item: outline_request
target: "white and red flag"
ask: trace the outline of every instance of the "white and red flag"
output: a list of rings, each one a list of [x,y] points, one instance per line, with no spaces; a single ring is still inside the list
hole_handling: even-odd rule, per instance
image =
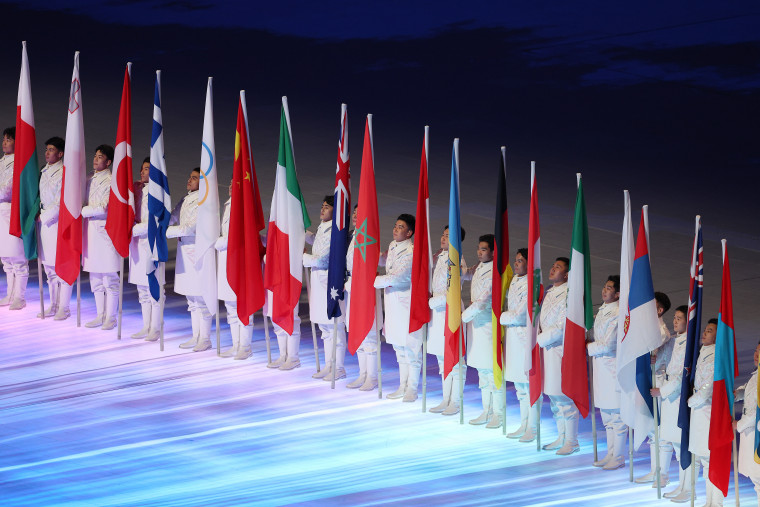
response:
[[[415,241],[413,253],[410,318],[409,333],[415,332],[431,320],[431,311],[428,303],[431,293],[431,278],[432,255],[430,246],[429,221],[428,159],[429,147],[429,127],[425,125],[420,167],[416,213],[416,220]]]
[[[539,313],[544,293],[541,271],[539,214],[538,206],[537,187],[535,172],[535,162],[531,163],[531,194],[529,218],[527,283],[528,289],[528,295],[527,299],[530,345],[527,351],[527,361],[530,397],[531,406],[541,397],[543,390],[543,374],[542,353],[537,341]]]

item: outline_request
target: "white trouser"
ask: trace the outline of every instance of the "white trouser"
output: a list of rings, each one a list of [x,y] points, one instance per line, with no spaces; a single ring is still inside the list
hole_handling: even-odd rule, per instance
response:
[[[91,290],[93,293],[98,292],[104,292],[110,295],[114,295],[118,296],[119,290],[119,276],[118,272],[100,273],[90,272],[89,275]]]
[[[436,355],[439,372],[442,378],[443,393],[443,399],[458,405],[460,398],[460,368],[462,369],[461,374],[462,380],[466,380],[466,370],[467,366],[461,363],[455,364],[447,377],[443,378],[444,368],[444,355]]]
[[[400,371],[404,370],[408,371],[407,384],[406,382],[407,389],[416,391],[419,383],[421,368],[421,363],[422,359],[421,354],[421,341],[420,346],[412,348],[405,346],[394,345],[393,347],[395,351]]]
[[[3,271],[7,274],[12,273],[16,276],[29,276],[29,269],[27,260],[22,257],[2,257],[0,260],[3,266]]]
[[[377,333],[374,325],[373,325],[357,350],[357,356],[360,368],[360,375],[364,373],[370,363],[376,365],[377,345]],[[376,378],[376,366],[371,369],[375,372],[370,378]]]
[[[577,434],[579,415],[579,411],[571,399],[564,395],[549,395],[552,412],[560,435],[564,435],[564,443],[574,446],[578,445]]]
[[[211,315],[208,309],[202,296],[186,296],[188,303],[188,311],[193,312],[198,312],[202,319],[210,319]]]
[[[344,364],[346,348],[346,333],[344,321],[340,320],[335,324],[331,323],[325,324],[318,324],[320,331],[320,335],[323,342],[325,362],[327,368],[331,368],[333,357],[333,345],[335,346],[335,361],[336,369],[344,368]],[[333,344],[333,334],[336,330],[337,325],[337,332],[335,335],[337,338],[337,343]]]
[[[628,428],[623,422],[621,418],[619,409],[600,409],[601,417],[606,432],[607,448],[607,454],[618,458],[623,455],[628,432]]]
[[[48,284],[57,283],[61,280],[56,273],[54,265],[42,264],[44,269]]]
[[[709,472],[710,460],[709,456],[696,456],[703,468],[703,477],[705,481],[706,497],[706,501],[705,505],[710,507],[717,506],[722,506],[724,497],[722,493],[709,479]]]
[[[514,386],[516,391],[516,396],[520,404],[521,426],[524,422],[527,428],[533,429],[534,434],[537,430],[537,416],[538,412],[535,408],[535,404],[531,407],[530,402],[529,387],[529,383],[514,382]],[[542,397],[539,397],[536,403],[542,403]]]
[[[674,447],[672,443],[661,438],[659,441],[660,465],[660,471],[661,475],[668,475]],[[652,457],[650,465],[650,471],[654,473],[656,468],[656,463],[654,459],[655,442],[654,433],[650,432],[648,435],[648,444],[649,442]]]
[[[494,382],[493,369],[478,369],[479,386],[484,396],[486,392],[491,394],[491,404],[493,408],[493,412],[501,418],[503,414],[505,406],[504,391],[501,386],[496,386]]]
[[[293,361],[299,358],[300,339],[301,335],[300,326],[301,320],[298,314],[298,306],[294,310],[294,315],[293,334],[289,335],[285,330],[275,323],[273,322],[274,331],[277,339],[280,357]]]

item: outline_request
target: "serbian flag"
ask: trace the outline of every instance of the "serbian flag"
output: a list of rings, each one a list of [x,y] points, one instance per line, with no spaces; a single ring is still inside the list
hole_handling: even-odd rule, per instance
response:
[[[593,327],[593,306],[591,292],[591,277],[588,226],[581,175],[578,172],[576,202],[568,283],[568,296],[562,364],[562,392],[573,400],[583,418],[587,417],[590,408],[586,340],[586,332]]]
[[[531,194],[529,218],[528,246],[527,287],[528,291],[527,299],[529,307],[528,316],[528,326],[530,330],[530,346],[527,350],[527,358],[530,398],[531,406],[541,397],[543,390],[543,374],[542,353],[537,341],[538,328],[540,309],[544,294],[544,287],[542,281],[540,247],[540,232],[537,187],[535,172],[535,162],[531,162]]]
[[[346,255],[349,241],[348,236],[351,210],[350,175],[350,162],[348,144],[348,131],[347,108],[346,104],[341,104],[341,126],[339,136],[334,195],[334,205],[328,266],[327,303],[327,316],[332,318],[341,316],[340,301],[344,300],[344,287],[346,280]]]
[[[151,262],[147,262],[147,273],[151,295],[156,302],[160,299],[160,285],[155,272],[161,262],[168,261],[168,248],[166,234],[171,215],[171,201],[164,150],[161,104],[161,71],[157,70],[154,97],[152,133],[151,139],[148,208],[149,213],[148,226],[148,240],[151,253]]]
[[[650,392],[652,387],[650,353],[660,345],[660,331],[654,294],[648,250],[648,237],[646,225],[646,205],[642,211],[640,225],[636,242],[624,329],[624,333],[617,356],[618,372],[618,380],[622,390],[633,396],[633,410],[634,447],[638,448],[648,433],[654,429],[653,410],[653,399]]]
[[[681,457],[680,461],[682,469],[686,470],[691,464],[691,454],[688,450],[690,437],[690,408],[688,404],[688,398],[693,394],[698,359],[701,346],[701,327],[703,280],[703,247],[701,223],[701,218],[698,214],[695,219],[695,234],[691,259],[687,335],[684,363],[684,373],[682,378],[681,395],[677,425],[681,430]]]
[[[36,150],[36,135],[32,102],[29,67],[25,41],[22,41],[22,60],[17,102],[16,121],[15,154],[13,170],[12,202],[9,233],[22,239],[26,259],[31,260],[37,258],[37,245],[35,220],[40,210],[39,181],[40,177],[40,170]]]
[[[227,275],[230,286],[237,296],[237,305],[238,317],[245,326],[249,325],[249,317],[264,306],[265,294],[261,266],[261,244],[260,233],[265,227],[263,212],[256,176],[249,143],[246,116],[245,91],[240,92],[236,131],[230,211]],[[293,317],[291,309],[290,325],[292,334]],[[217,196],[217,220],[218,218],[218,194]],[[216,187],[216,174],[213,180]]]
[[[509,242],[506,181],[506,147],[501,147],[500,166],[497,179],[496,212],[495,219],[493,263],[492,278],[492,329],[494,382],[496,386],[502,385],[503,377],[503,370],[504,330],[499,321],[505,302],[508,288],[512,278],[513,274],[509,259]]]
[[[733,427],[734,391],[735,379],[738,374],[738,362],[735,339],[733,313],[731,282],[727,245],[725,238],[722,242],[723,250],[723,268],[720,309],[718,319],[714,363],[714,380],[708,442],[710,453],[709,480],[722,491],[724,498],[727,494],[731,466],[732,446],[735,435]]]
[[[123,257],[128,257],[135,216],[135,205],[132,181],[131,113],[131,63],[128,63],[125,71],[114,155],[113,168],[109,198],[108,211],[105,228],[117,252]]]
[[[444,355],[444,377],[448,376],[451,371],[465,353],[461,324],[461,254],[462,250],[461,239],[460,199],[459,182],[459,139],[456,138],[453,145],[450,192],[449,223],[448,273],[444,335],[445,340]]]
[[[63,159],[63,177],[59,213],[56,250],[56,274],[68,284],[72,286],[80,271],[82,248],[82,221],[81,212],[83,201],[83,192],[86,175],[86,163],[81,90],[79,75],[79,51],[74,55],[74,66],[70,91],[66,133],[66,148]]]
[[[311,224],[297,179],[287,98],[283,95],[282,102],[278,158],[276,169],[276,179],[270,214],[267,241],[264,286],[272,292],[272,320],[289,334],[293,333],[293,312],[299,300],[302,287],[303,264],[302,264],[306,230]]]
[[[374,154],[372,128],[372,115],[368,114],[366,119],[358,201],[353,260],[351,297],[351,311],[349,315],[349,323],[348,350],[353,355],[366,337],[375,321],[376,301],[374,283],[377,273],[380,250],[378,239],[380,235],[376,185],[375,186]]]
[[[431,277],[432,255],[430,246],[429,223],[428,157],[429,137],[429,126],[425,127],[421,158],[416,209],[416,225],[411,284],[411,298],[409,332],[413,333],[429,322],[431,317],[431,311],[429,305],[429,300],[431,293]]]

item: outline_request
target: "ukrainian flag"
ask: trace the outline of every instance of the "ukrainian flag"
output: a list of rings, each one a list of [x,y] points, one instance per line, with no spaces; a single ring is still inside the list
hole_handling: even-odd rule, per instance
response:
[[[462,249],[461,236],[460,202],[459,179],[459,139],[455,139],[453,145],[449,216],[449,237],[446,315],[444,362],[444,378],[459,361],[460,355],[464,355],[464,345],[461,339],[461,255]]]

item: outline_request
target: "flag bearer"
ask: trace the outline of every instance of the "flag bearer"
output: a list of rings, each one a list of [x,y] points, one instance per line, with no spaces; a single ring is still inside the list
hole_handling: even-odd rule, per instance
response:
[[[0,159],[0,257],[6,277],[7,291],[6,296],[0,299],[0,306],[10,306],[10,310],[20,310],[26,306],[25,293],[29,274],[28,263],[25,257],[22,239],[9,234],[13,177],[13,173],[15,142],[15,127],[8,127],[3,132],[2,147],[3,155]]]
[[[758,401],[757,391],[758,377],[758,363],[760,356],[760,343],[754,351],[754,363],[755,369],[743,390],[744,405],[741,418],[734,423],[735,430],[739,433],[739,444],[738,467],[739,473],[751,479],[758,498],[758,505],[760,505],[760,464],[755,461],[755,456],[757,452],[758,437],[760,437],[760,428],[756,416]]]

